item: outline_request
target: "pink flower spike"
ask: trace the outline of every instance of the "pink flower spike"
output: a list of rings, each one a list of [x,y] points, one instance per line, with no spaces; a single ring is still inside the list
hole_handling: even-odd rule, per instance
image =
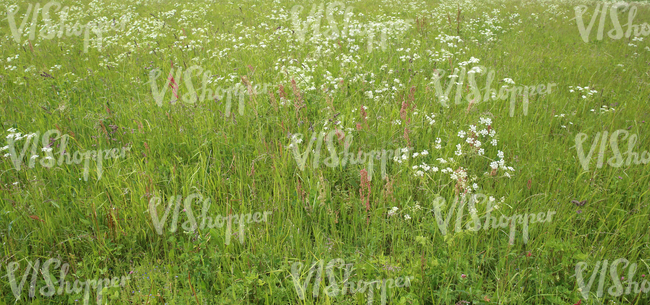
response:
[[[466,278],[466,275],[465,274],[461,274],[461,278],[464,278],[462,279]]]

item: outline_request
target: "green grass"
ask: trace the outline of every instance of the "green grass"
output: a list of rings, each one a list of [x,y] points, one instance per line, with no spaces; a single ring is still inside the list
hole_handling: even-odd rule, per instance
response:
[[[388,304],[455,304],[462,300],[477,304],[573,304],[582,298],[575,280],[576,263],[587,262],[586,280],[599,260],[625,258],[640,265],[635,281],[648,272],[650,236],[649,176],[646,164],[612,167],[605,163],[613,154],[608,146],[603,168],[596,168],[597,150],[586,173],[576,155],[575,136],[582,132],[590,136],[584,145],[587,153],[596,132],[624,129],[638,136],[635,152],[650,149],[649,64],[648,37],[637,43],[628,38],[595,40],[598,20],[587,44],[580,37],[573,8],[579,2],[419,1],[348,1],[344,7],[354,7],[352,22],[414,19],[413,27],[390,34],[384,51],[376,39],[369,53],[365,39],[309,42],[311,29],[302,44],[292,38],[291,22],[271,19],[281,7],[287,12],[299,2],[281,1],[137,1],[62,1],[62,6],[78,6],[70,18],[83,24],[100,17],[126,25],[103,34],[102,50],[92,47],[84,54],[82,36],[15,42],[6,19],[0,21],[3,36],[0,40],[0,123],[4,142],[10,127],[24,134],[55,129],[71,136],[69,147],[73,151],[132,147],[125,157],[104,161],[101,180],[92,161],[88,181],[83,180],[83,164],[14,169],[10,158],[0,156],[0,233],[3,253],[0,262],[0,304],[13,304],[15,300],[5,271],[9,262],[21,261],[16,277],[21,277],[29,260],[57,258],[70,264],[69,281],[132,275],[126,288],[112,288],[104,295],[109,304],[366,304],[366,294],[329,297],[322,291],[329,281],[321,280],[319,297],[299,300],[291,278],[291,264],[339,258],[355,266],[350,281],[413,276],[412,286],[388,290]],[[453,232],[455,215],[443,237],[432,212],[434,198],[443,196],[449,208],[457,189],[454,181],[439,172],[417,177],[412,167],[424,163],[441,167],[436,158],[454,158],[453,171],[461,166],[476,178],[480,193],[505,200],[495,212],[508,215],[557,211],[551,222],[530,226],[528,244],[523,244],[520,225],[511,246],[508,229]],[[370,186],[369,212],[360,194],[362,165],[327,167],[321,162],[329,155],[323,144],[320,165],[313,169],[311,154],[302,172],[288,147],[292,134],[303,133],[302,153],[313,133],[330,132],[338,119],[353,137],[351,152],[412,147],[429,155],[387,164],[388,181],[382,179],[377,162]],[[495,89],[510,77],[518,86],[557,83],[552,94],[531,97],[527,116],[518,97],[513,118],[509,114],[509,101],[489,101],[468,107],[469,88],[464,83],[461,104],[442,107],[430,83],[434,69],[452,70],[472,57],[480,59],[479,65],[495,72]],[[253,84],[281,84],[288,100],[282,105],[279,85],[272,93],[245,97],[244,115],[239,115],[235,100],[231,117],[225,117],[225,100],[169,103],[172,89],[168,88],[161,108],[155,103],[148,77],[151,69],[160,69],[159,88],[170,71],[170,61],[184,70],[195,64],[223,79],[209,86],[226,88],[247,78]],[[155,232],[148,206],[151,197],[189,196],[195,192],[212,199],[209,216],[273,211],[267,222],[248,224],[243,245],[234,234],[226,246],[226,227],[170,234],[170,214],[161,236]],[[484,141],[485,155],[468,154],[467,145],[456,133],[489,117],[498,139],[497,148]],[[649,294],[612,296],[606,292],[612,283],[607,271],[603,298],[596,301],[597,278],[585,303],[648,304]],[[81,304],[82,294],[28,297],[30,274],[16,304]],[[485,175],[500,149],[507,165],[516,168],[511,177]],[[635,24],[650,22],[649,7],[639,4]],[[598,92],[584,99],[568,86],[588,86]],[[462,38],[454,47],[435,38],[444,33]],[[444,47],[452,55],[437,62],[426,50],[441,52]],[[306,107],[297,110],[293,78]],[[365,92],[382,88],[385,80],[389,89],[368,98]],[[21,3],[16,22],[21,22],[28,3]],[[299,20],[305,21],[312,6],[306,3]],[[463,156],[455,156],[456,143],[464,143]],[[478,204],[476,213],[484,218],[487,205]],[[189,93],[182,77],[178,96]],[[191,78],[199,96],[201,76]],[[476,76],[483,95],[486,76]],[[576,207],[570,200],[587,200],[586,206]],[[343,16],[334,14],[339,29],[343,28]],[[46,285],[42,276],[38,275],[37,290]],[[366,120],[361,116],[360,106],[368,106]],[[0,0],[2,12],[13,1]],[[596,4],[590,4],[585,18],[590,18]],[[387,216],[392,207],[398,207],[397,216]],[[431,126],[424,115],[436,114]],[[60,267],[49,270],[58,280]],[[602,104],[616,110],[601,113]],[[620,13],[621,24],[627,22],[627,13]],[[621,152],[627,151],[626,141],[620,141]],[[435,138],[441,138],[441,149],[436,149]],[[197,201],[193,209],[196,215],[201,208]],[[188,218],[181,212],[179,226]],[[357,62],[341,63],[350,56]],[[338,283],[345,272],[337,270]],[[612,27],[608,16],[605,33]],[[329,22],[323,17],[322,32]],[[480,34],[489,28],[494,35]],[[472,219],[466,214],[463,227]]]

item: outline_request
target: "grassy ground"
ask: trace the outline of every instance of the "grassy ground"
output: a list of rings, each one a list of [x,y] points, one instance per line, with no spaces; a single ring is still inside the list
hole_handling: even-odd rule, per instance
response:
[[[84,34],[49,38],[38,36],[45,23],[39,15],[34,39],[29,40],[29,21],[17,43],[7,18],[1,21],[4,38],[0,38],[0,119],[3,141],[38,131],[35,166],[29,168],[31,145],[17,171],[7,148],[0,157],[1,304],[13,304],[16,298],[5,272],[10,262],[21,262],[15,276],[20,281],[29,261],[57,258],[71,267],[66,280],[132,276],[125,286],[106,290],[103,303],[115,304],[366,304],[368,293],[330,297],[323,290],[331,281],[320,280],[320,294],[300,300],[292,279],[292,264],[302,262],[301,285],[312,263],[339,258],[354,265],[350,281],[413,277],[409,287],[388,289],[386,297],[389,304],[553,304],[649,304],[648,293],[612,295],[606,292],[613,283],[606,271],[605,293],[597,299],[597,278],[586,301],[576,282],[576,263],[587,262],[586,282],[598,261],[624,258],[639,265],[635,281],[648,274],[650,234],[648,165],[613,167],[606,164],[614,152],[607,146],[603,168],[596,167],[599,145],[586,172],[574,147],[578,133],[589,136],[583,145],[587,155],[597,132],[625,130],[638,136],[634,150],[640,154],[650,147],[649,37],[610,39],[611,18],[605,20],[605,38],[597,41],[598,19],[587,44],[580,37],[573,6],[586,4],[585,24],[590,21],[596,5],[589,2],[526,1],[343,1],[330,18],[347,37],[326,40],[308,29],[302,42],[291,18],[292,6],[305,6],[296,19],[305,23],[313,4],[284,1],[79,1],[61,1],[70,8],[66,24],[102,21],[102,44],[90,31],[88,52],[84,52]],[[484,194],[499,206],[490,213],[497,216],[556,211],[551,221],[530,225],[526,244],[519,224],[513,241],[508,228],[474,231],[466,229],[472,219],[466,207],[461,230],[455,231],[456,216],[452,216],[444,236],[435,218],[434,198],[445,197],[444,217],[458,193]],[[267,221],[247,224],[242,244],[237,225],[183,231],[188,211],[180,212],[177,232],[169,232],[173,210],[158,235],[148,205],[154,196],[164,199],[156,211],[160,218],[170,197],[198,194],[211,199],[208,216],[271,212]],[[482,96],[489,71],[494,71],[493,87],[557,84],[548,94],[531,96],[526,115],[519,95],[511,117],[509,101],[495,99],[470,104],[472,89],[464,79],[458,104],[454,85],[447,105],[436,95],[434,71],[447,71],[441,83],[446,90],[452,70],[483,66],[475,78]],[[351,152],[411,148],[401,161],[387,160],[385,179],[381,173],[381,160],[376,160],[371,182],[364,175],[365,165],[326,166],[327,144],[322,142],[320,163],[313,167],[315,151],[308,155],[302,171],[294,155],[294,146],[303,154],[312,136],[339,130],[333,148],[342,153],[348,137]],[[197,65],[207,73],[208,88],[249,88],[245,83],[274,85],[245,97],[241,114],[237,99],[226,117],[226,97],[190,101],[189,78],[200,97],[202,74],[177,77],[179,101],[169,87],[158,106],[151,85],[151,71],[160,70],[155,89],[162,92],[173,62],[174,72]],[[93,159],[84,180],[84,164],[40,165],[46,156],[40,137],[50,129],[69,136],[67,152],[131,147],[122,157],[104,160],[101,172]],[[37,276],[35,298],[29,299],[30,273],[16,304],[83,304],[83,292],[43,297],[37,290],[47,286],[43,276]],[[479,136],[482,151],[466,142],[472,125],[493,133]],[[369,51],[367,28],[389,27],[384,46],[376,33]],[[649,6],[638,3],[635,24],[650,22]],[[58,159],[63,139],[45,143]],[[489,206],[482,202],[472,212],[484,221]],[[29,4],[21,1],[15,20],[19,27]],[[324,12],[319,32],[335,33]],[[50,8],[55,30],[62,18]],[[343,267],[334,272],[339,285],[345,276]],[[200,215],[202,204],[195,200],[191,210]],[[2,12],[15,1],[0,0]],[[621,24],[627,23],[627,12],[618,13]],[[16,151],[22,149],[27,138],[15,142]],[[620,151],[627,151],[627,141],[619,140]],[[58,280],[60,266],[49,270]],[[373,303],[382,301],[376,289]],[[617,275],[628,277],[621,265]],[[582,207],[571,203],[586,200]]]

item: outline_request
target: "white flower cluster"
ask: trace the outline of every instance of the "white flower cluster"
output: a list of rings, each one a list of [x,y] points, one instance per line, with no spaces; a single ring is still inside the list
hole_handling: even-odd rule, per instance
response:
[[[599,91],[595,90],[589,89],[589,87],[584,87],[577,86],[574,88],[573,86],[569,86],[569,92],[573,93],[574,92],[578,91],[578,92],[584,100],[585,99],[592,96],[593,95]]]
[[[19,132],[14,128],[9,128],[7,131],[10,133],[6,136],[6,140],[17,141],[21,140],[25,138],[30,139],[37,136],[37,135],[38,134],[34,133],[23,134]],[[9,146],[7,145],[1,148],[0,147],[0,152],[3,151],[8,150]],[[34,159],[35,159],[39,157],[38,155],[33,155],[29,158]],[[6,158],[11,156],[11,154],[9,153],[2,155]]]
[[[435,122],[435,114],[431,113],[431,116],[430,116],[426,114],[425,115],[426,119],[429,121],[429,125],[433,125]]]
[[[401,148],[402,155],[400,156],[395,156],[394,155],[393,160],[398,163],[402,163],[403,161],[408,159],[408,156],[409,150],[413,150],[413,148],[408,148]]]
[[[493,146],[497,146],[497,135],[491,118],[480,117],[478,125],[469,125],[469,129],[457,131],[457,136],[461,139],[460,143],[455,144],[454,158],[446,157],[439,157],[435,159],[440,163],[435,166],[421,161],[421,164],[412,166],[413,174],[416,177],[424,177],[426,173],[435,173],[439,172],[450,179],[450,181],[465,192],[470,193],[479,189],[478,178],[475,174],[471,174],[472,170],[462,165],[464,155],[469,157],[477,155],[481,156],[485,155],[484,143],[489,143]],[[502,171],[502,175],[510,178],[514,168],[506,165],[505,158],[505,153],[498,149],[496,154],[497,160],[491,160],[489,164],[491,172],[487,172],[484,174],[494,176],[498,171]],[[435,149],[442,149],[441,138],[436,138],[435,143]],[[426,150],[421,153],[414,153],[413,157],[423,156],[429,153]],[[458,157],[458,161],[453,159]]]
[[[600,114],[609,112],[610,111],[615,112],[615,108],[609,107],[606,105],[602,105],[600,109],[599,108]],[[592,109],[589,111],[594,112],[595,112],[595,109]]]
[[[559,115],[554,115],[555,118],[563,118],[567,115],[563,113]],[[567,126],[565,125],[561,125],[561,128],[567,128]],[[568,123],[571,125],[573,125],[573,123],[571,122]]]
[[[468,64],[472,64],[479,63],[480,61],[480,60],[472,56],[469,61],[460,62],[459,65],[460,66],[462,67],[468,65]],[[476,67],[474,67],[479,69],[478,73],[479,72],[480,74],[480,68]],[[474,68],[471,69],[474,70]]]
[[[291,142],[286,148],[286,149],[290,149],[294,147],[294,143],[297,144],[303,143],[302,142],[303,140],[301,136],[300,138],[300,134],[293,134],[291,137]]]

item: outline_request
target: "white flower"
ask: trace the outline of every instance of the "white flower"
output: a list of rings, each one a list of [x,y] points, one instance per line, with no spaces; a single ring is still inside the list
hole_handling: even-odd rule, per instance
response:
[[[292,138],[293,142],[298,144],[302,143],[303,139],[298,137],[298,134],[294,134],[293,136],[292,134]]]
[[[14,128],[10,128],[6,131],[9,131],[11,133],[15,133],[16,131],[16,129]]]
[[[420,154],[416,152],[414,153],[413,154],[413,158],[420,156],[418,155]]]
[[[466,133],[464,132],[466,131],[462,131],[462,130],[458,132],[458,137],[463,138],[464,138]]]
[[[456,145],[457,151],[454,153],[458,156],[461,156],[462,154],[461,145],[459,144]]]
[[[473,190],[477,190],[479,188],[478,184],[475,183],[471,186],[475,189]]]
[[[18,182],[15,182],[11,184],[15,185],[18,185],[20,183]]]
[[[417,170],[419,167],[416,165],[412,167],[413,170]]]
[[[490,166],[492,169],[497,169],[498,167],[498,163],[496,162],[492,162],[491,161]]]
[[[419,154],[424,155],[428,155],[428,151],[426,150],[423,151]]]
[[[444,159],[442,158],[437,158],[436,160],[443,164],[446,163],[448,162]]]
[[[412,218],[407,214],[403,217],[407,220],[410,220]]]
[[[470,131],[474,132],[475,134],[476,132],[476,127],[477,126],[473,125],[468,126],[470,127]]]
[[[7,153],[3,156],[6,158],[10,156],[10,155],[11,154]]]
[[[439,169],[436,167],[432,167],[431,170],[433,172],[438,172]]]
[[[434,148],[437,149],[441,149],[441,145],[440,144],[436,144]]]
[[[478,151],[478,155],[483,155],[484,153],[484,149],[482,148],[481,147]]]
[[[511,177],[509,173],[505,172],[504,175],[509,178]]]
[[[478,148],[479,147],[480,147],[482,143],[478,140],[475,140],[474,142],[474,146]]]
[[[498,145],[497,144],[497,140],[496,139],[492,139],[491,144],[494,146]]]
[[[7,150],[9,148],[8,144],[7,146],[2,147],[0,150],[1,151]]]
[[[419,170],[414,174],[417,176],[422,177],[424,174],[424,172]]]
[[[51,152],[52,150],[52,148],[50,147],[43,147],[42,150],[44,152]]]
[[[29,158],[33,160],[34,159],[38,158],[40,156],[36,155],[33,155]]]
[[[491,119],[489,118],[480,118],[480,123],[486,125],[491,125],[492,123]]]
[[[407,153],[408,152],[408,148],[402,148],[401,151],[403,153]]]
[[[514,85],[515,83],[512,79],[508,78],[505,78],[503,81],[506,83]]]
[[[497,156],[499,157],[497,158],[503,159],[504,157],[504,153],[502,151],[498,150]]]

